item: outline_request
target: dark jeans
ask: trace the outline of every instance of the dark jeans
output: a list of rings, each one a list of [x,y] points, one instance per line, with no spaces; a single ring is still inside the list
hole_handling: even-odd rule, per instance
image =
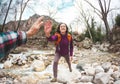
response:
[[[57,78],[57,76],[58,64],[59,60],[61,57],[57,52],[55,55],[53,66],[53,70],[54,78]],[[69,70],[72,71],[71,67],[71,63],[69,57],[69,55],[65,56],[63,56],[65,59],[69,67]]]

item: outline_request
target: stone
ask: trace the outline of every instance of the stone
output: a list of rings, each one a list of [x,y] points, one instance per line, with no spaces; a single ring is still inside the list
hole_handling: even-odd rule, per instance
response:
[[[85,69],[87,75],[92,76],[96,75],[95,74],[95,69],[91,67],[87,68],[89,69]]]
[[[80,82],[92,82],[93,80],[93,76],[83,76],[80,78]]]
[[[118,80],[113,83],[115,84],[120,84],[120,80]]]
[[[34,71],[40,72],[44,70],[45,70],[45,66],[44,62],[39,60],[35,60],[32,64],[31,66]]]
[[[103,70],[102,66],[99,66],[95,67],[95,74],[102,72],[104,72],[104,68]]]
[[[107,63],[104,63],[101,65],[102,67],[105,71],[106,72],[110,69],[111,65],[111,63],[109,62],[105,62]]]
[[[4,64],[4,68],[7,69],[11,68],[13,66],[12,61],[8,60],[9,61],[5,61]]]
[[[102,72],[101,72],[97,74],[96,74],[94,79],[94,83],[97,84],[107,84],[108,83],[110,79],[110,75],[106,73]]]

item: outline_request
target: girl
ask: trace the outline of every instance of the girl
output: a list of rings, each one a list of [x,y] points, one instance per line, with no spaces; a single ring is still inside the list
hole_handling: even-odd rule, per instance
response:
[[[46,36],[49,42],[50,41],[56,41],[57,42],[56,47],[55,55],[54,59],[53,68],[53,72],[54,78],[50,81],[52,82],[56,82],[57,80],[57,69],[59,60],[62,55],[65,59],[69,67],[70,72],[72,72],[71,63],[71,61],[73,57],[73,40],[70,34],[68,34],[68,28],[66,24],[64,23],[60,23],[58,26],[57,30],[57,34],[53,35],[50,35],[50,33],[52,29],[52,22],[49,20],[48,19],[45,23],[44,27],[44,31]],[[70,40],[71,39],[69,43],[68,36],[70,36]]]

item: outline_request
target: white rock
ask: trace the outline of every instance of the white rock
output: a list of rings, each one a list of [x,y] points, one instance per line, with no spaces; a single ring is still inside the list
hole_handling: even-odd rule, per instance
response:
[[[110,68],[108,72],[107,73],[107,74],[112,75],[113,73],[113,69]]]
[[[0,68],[1,70],[4,66],[4,64],[2,63],[0,63]]]
[[[110,69],[111,65],[111,63],[109,62],[105,62],[107,63],[104,63],[101,65],[105,71],[106,72]]]
[[[102,72],[101,72],[97,74],[96,74],[94,79],[94,83],[97,84],[107,84],[108,83],[110,79],[110,75],[106,73]]]
[[[92,82],[93,80],[93,76],[82,76],[80,80],[80,82]]]
[[[35,60],[32,64],[31,66],[33,70],[37,71],[38,72],[45,70],[45,66],[44,62],[39,60]]]
[[[110,67],[113,69],[113,73],[115,71],[119,71],[119,69],[120,71],[119,66],[113,65]]]
[[[120,80],[118,80],[113,84],[120,84]]]
[[[37,84],[37,83],[39,79],[36,77],[33,76],[35,75],[29,75],[31,76],[26,76],[22,77],[19,79],[17,80],[20,80],[21,84]]]
[[[94,68],[100,65],[97,63],[93,63],[92,66]]]
[[[95,72],[96,74],[102,72],[104,72],[104,70],[101,66],[97,66],[96,68],[95,66]]]
[[[120,76],[120,72],[116,71],[114,72],[113,72],[111,76],[116,80],[118,80]]]
[[[92,76],[96,75],[95,74],[95,69],[91,67],[87,68],[89,69],[85,69],[87,75]]]
[[[9,60],[4,63],[4,68],[7,69],[11,68],[13,65],[11,61]]]

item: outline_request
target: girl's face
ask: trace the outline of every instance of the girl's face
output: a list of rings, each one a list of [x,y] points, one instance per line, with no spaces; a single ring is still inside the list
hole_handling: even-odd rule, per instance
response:
[[[67,31],[66,24],[61,24],[60,26],[60,30],[61,34],[64,34],[62,35],[66,34],[66,29]]]

